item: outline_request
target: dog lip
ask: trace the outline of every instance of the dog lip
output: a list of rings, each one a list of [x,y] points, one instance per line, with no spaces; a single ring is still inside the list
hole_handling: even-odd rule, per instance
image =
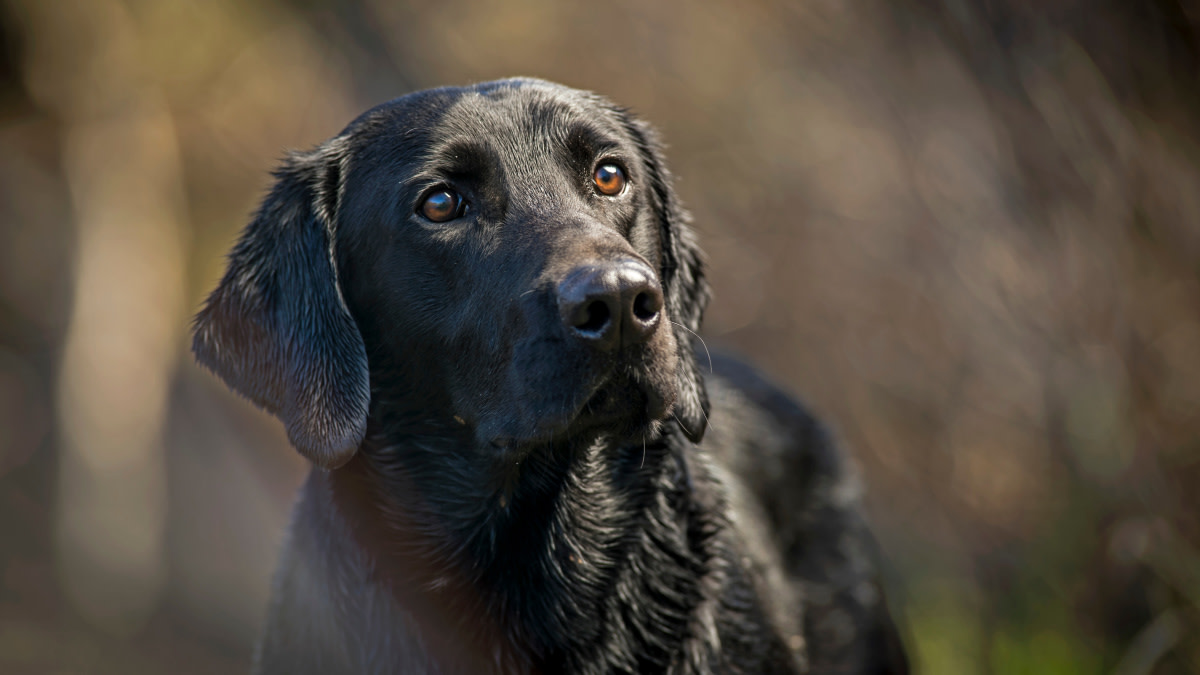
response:
[[[595,384],[587,396],[580,396],[581,402],[567,413],[539,420],[528,434],[506,433],[495,436],[489,442],[492,448],[499,452],[509,452],[515,449],[551,443],[559,439],[584,433],[623,418],[648,420],[662,420],[669,416],[675,397],[669,392],[660,392],[645,382],[629,382],[644,398],[639,406],[629,407],[629,397],[624,395],[624,391],[609,378]]]

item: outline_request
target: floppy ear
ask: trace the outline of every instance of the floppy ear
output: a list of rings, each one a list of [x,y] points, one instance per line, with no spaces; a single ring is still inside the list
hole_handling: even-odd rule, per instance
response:
[[[280,418],[293,445],[315,464],[329,470],[351,459],[364,435],[370,393],[366,356],[362,338],[342,299],[334,258],[334,224],[344,152],[336,139],[311,153],[291,155],[274,174],[278,180],[229,255],[227,272],[194,320],[193,350],[198,361],[219,376],[228,386]]]
[[[646,123],[636,119],[622,111],[625,126],[637,143],[649,176],[651,199],[659,221],[663,252],[662,267],[660,274],[664,288],[665,302],[679,348],[678,381],[681,393],[673,411],[685,435],[693,442],[700,442],[706,430],[709,405],[704,379],[698,367],[695,349],[703,314],[711,295],[710,288],[704,276],[704,259],[690,227],[690,217],[677,199],[656,132]]]

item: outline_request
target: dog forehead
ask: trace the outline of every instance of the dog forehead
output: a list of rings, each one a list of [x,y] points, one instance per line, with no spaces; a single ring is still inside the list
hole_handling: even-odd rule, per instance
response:
[[[430,186],[455,178],[488,176],[489,189],[502,191],[523,208],[545,208],[553,206],[570,193],[554,187],[597,157],[612,153],[621,158],[635,174],[641,169],[639,147],[625,112],[601,96],[541,80],[509,79],[468,86],[421,90],[384,103],[361,115],[338,138],[346,143],[345,183],[362,189],[347,190],[346,206],[366,200],[374,209],[401,199],[413,199]],[[379,195],[392,195],[381,202]]]
[[[541,154],[567,142],[581,131],[593,136],[602,136],[618,142],[630,140],[623,127],[618,109],[610,102],[596,94],[537,79],[521,78],[493,81],[465,87],[448,87],[418,91],[398,98],[371,109],[352,122],[343,133],[357,138],[365,146],[401,144],[397,150],[411,157],[466,142],[484,142],[504,154],[529,157],[530,153]]]
[[[466,91],[450,106],[441,120],[437,136],[443,139],[469,139],[484,141],[503,155],[526,158],[550,154],[582,134],[591,138],[605,137],[613,141],[626,140],[612,107],[595,95],[540,81],[502,81]]]

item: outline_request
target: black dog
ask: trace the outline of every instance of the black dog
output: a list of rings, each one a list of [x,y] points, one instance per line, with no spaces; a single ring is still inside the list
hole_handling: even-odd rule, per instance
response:
[[[227,273],[196,319],[194,350],[200,362],[283,421],[293,445],[316,465],[302,492],[277,579],[257,668],[264,673],[905,673],[906,661],[870,563],[870,544],[841,457],[813,419],[787,396],[735,361],[698,364],[692,340],[709,296],[700,257],[651,129],[601,97],[545,82],[522,79],[415,93],[371,109],[318,149],[287,159],[271,192],[231,253]]]

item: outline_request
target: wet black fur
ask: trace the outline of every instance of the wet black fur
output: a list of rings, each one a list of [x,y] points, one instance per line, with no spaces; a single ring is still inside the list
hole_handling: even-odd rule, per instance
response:
[[[851,474],[816,422],[789,398],[736,360],[698,361],[692,343],[709,296],[700,256],[651,129],[623,110],[596,96],[533,79],[415,93],[374,108],[316,150],[290,157],[276,174],[277,183],[231,253],[228,271],[195,321],[196,358],[244,395],[281,418],[294,445],[316,465],[301,493],[279,571],[256,668],[262,673],[905,673],[905,657],[876,581],[869,535],[859,518]],[[555,285],[574,264],[619,258],[643,261],[659,273],[667,319],[646,343],[603,355],[565,333],[554,304]],[[464,194],[469,210],[454,222],[431,224],[417,212],[421,197],[442,185]],[[630,178],[627,192],[611,198],[591,190],[590,172],[599,160],[619,162]]]

